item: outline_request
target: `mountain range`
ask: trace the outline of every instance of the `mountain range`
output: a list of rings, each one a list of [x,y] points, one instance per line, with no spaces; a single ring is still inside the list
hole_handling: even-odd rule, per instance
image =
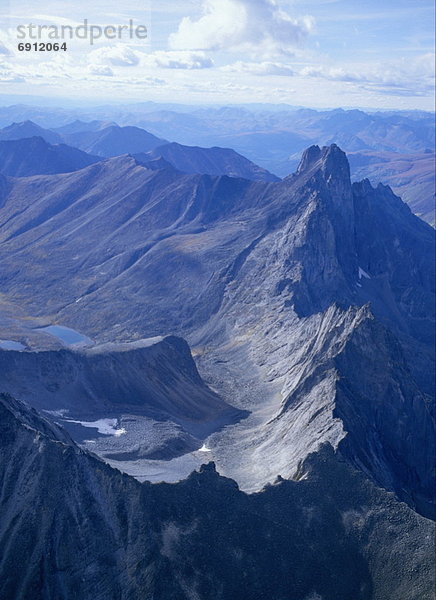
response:
[[[89,127],[79,122],[61,129],[64,133],[62,138],[66,143],[49,144],[52,132],[41,128],[30,122],[13,125],[2,130],[5,137],[18,138],[0,141],[0,172],[13,176],[29,176],[39,174],[65,173],[75,171],[108,157],[129,154],[133,155],[138,162],[148,165],[158,160],[164,161],[178,170],[190,174],[198,173],[214,175],[226,175],[254,180],[278,181],[279,178],[253,163],[230,148],[205,148],[185,146],[175,143],[167,143],[139,128],[121,127],[90,122]],[[76,126],[85,128],[76,132]],[[33,132],[38,136],[26,137]]]
[[[135,154],[154,150],[156,141],[137,130],[144,129],[162,142],[163,137],[181,145],[232,148],[257,165],[280,177],[285,177],[297,167],[300,154],[310,144],[339,144],[350,156],[352,178],[357,181],[366,178],[391,185],[394,191],[404,199],[418,216],[434,225],[434,114],[416,111],[366,112],[359,110],[344,110],[316,111],[311,109],[282,106],[257,105],[217,107],[190,107],[174,105],[162,106],[150,102],[133,105],[100,107],[92,112],[85,109],[46,109],[20,105],[0,108],[0,124],[8,125],[13,120],[18,121],[35,120],[47,129],[48,142],[53,143],[53,133],[57,140],[100,156],[111,156],[124,153]],[[41,130],[17,123],[13,126],[20,137],[43,136]],[[203,158],[194,164],[184,155],[183,163],[194,168],[206,164]],[[116,124],[136,127],[130,132]],[[128,143],[130,133],[135,144]],[[210,160],[208,174],[217,174],[210,170]],[[14,134],[10,131],[3,134],[9,136]]]
[[[7,599],[18,598],[154,598],[340,600],[430,599],[433,588],[434,450],[434,231],[385,185],[352,181],[347,156],[336,144],[307,147],[294,174],[279,180],[231,151],[159,143],[149,151],[106,158],[72,172],[16,177],[0,175],[1,344],[19,344],[0,351],[3,435],[0,469],[4,515],[0,529],[0,570]],[[83,347],[65,337],[65,331],[75,333]]]
[[[27,120],[22,122],[16,123],[15,122],[0,130],[0,141],[7,141],[18,140],[27,138],[40,137],[50,144],[57,144],[62,142],[61,136],[54,131],[48,130],[41,127],[35,123],[29,120]]]

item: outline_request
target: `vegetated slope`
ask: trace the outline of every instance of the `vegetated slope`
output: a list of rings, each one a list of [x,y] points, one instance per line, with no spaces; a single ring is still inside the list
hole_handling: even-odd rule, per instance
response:
[[[141,484],[77,448],[65,432],[8,395],[0,395],[0,413],[2,425],[0,468],[2,515],[0,523],[0,571],[3,600],[58,598],[89,600],[141,599],[147,598],[189,600],[194,596],[203,600],[222,600],[290,597],[296,600],[319,597],[329,600],[392,600],[399,598],[430,600],[433,592],[432,545],[433,525],[338,459],[328,446],[306,460],[299,472],[300,481],[279,481],[256,495],[245,495],[234,482],[218,475],[211,463],[178,484]]]

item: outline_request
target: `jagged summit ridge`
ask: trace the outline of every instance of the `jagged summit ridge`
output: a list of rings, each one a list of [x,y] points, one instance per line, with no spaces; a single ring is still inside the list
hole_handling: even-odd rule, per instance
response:
[[[317,145],[309,146],[303,153],[299,164],[296,173],[300,174],[314,167],[319,163],[322,163],[320,165],[328,175],[335,169],[342,168],[345,176],[349,175],[349,163],[345,152],[336,144],[331,144],[328,146],[324,146],[321,148]]]

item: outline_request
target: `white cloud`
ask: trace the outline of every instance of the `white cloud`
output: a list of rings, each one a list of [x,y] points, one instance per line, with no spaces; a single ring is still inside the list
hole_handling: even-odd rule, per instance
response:
[[[146,66],[154,68],[185,69],[201,69],[210,68],[214,66],[213,60],[206,56],[205,52],[179,51],[157,51],[148,55],[144,55],[142,62]]]
[[[232,64],[228,65],[221,68],[222,71],[227,72],[246,73],[263,76],[271,75],[286,76],[291,76],[295,75],[295,71],[288,64],[267,61],[261,62],[250,62],[238,61]]]
[[[89,72],[102,75],[110,75],[111,67],[115,66],[142,67],[154,69],[206,69],[214,66],[213,60],[203,52],[185,51],[158,51],[151,53],[139,52],[123,44],[118,44],[114,46],[105,46],[92,51],[88,56],[89,66]]]
[[[0,41],[0,55],[5,56],[10,56],[11,54],[11,53],[7,47]]]
[[[367,89],[373,89],[385,93],[390,93],[400,95],[424,95],[433,93],[434,87],[435,58],[433,54],[428,53],[409,60],[393,61],[387,61],[383,63],[348,65],[343,67],[315,66],[304,67],[299,74],[305,77],[315,77],[333,81],[347,82],[356,84]]]
[[[140,62],[142,54],[133,50],[126,45],[122,44],[117,44],[113,46],[105,46],[92,51],[88,56],[91,64],[119,66],[124,67],[137,66]]]
[[[112,77],[114,74],[112,70],[109,66],[105,65],[94,64],[90,64],[87,68],[88,73],[93,74],[91,75],[106,76]]]
[[[83,24],[83,22],[75,21],[71,19],[58,16],[59,15],[37,14],[32,15],[24,17],[23,16],[14,18],[25,19],[28,23],[37,22],[41,22],[45,24],[48,24],[76,26]]]
[[[207,50],[244,51],[253,57],[272,57],[290,53],[293,47],[301,43],[307,36],[313,25],[313,19],[309,17],[295,19],[281,9],[275,0],[202,0],[202,16],[196,20],[190,17],[184,17],[180,23],[177,31],[169,36],[170,48],[180,50]]]
[[[0,81],[4,83],[21,83],[26,80],[19,74],[13,71],[10,67],[10,65],[0,65]]]

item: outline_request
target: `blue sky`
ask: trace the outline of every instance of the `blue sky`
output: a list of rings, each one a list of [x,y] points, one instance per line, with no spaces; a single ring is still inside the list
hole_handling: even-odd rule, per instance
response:
[[[316,107],[352,106],[373,108],[434,109],[434,1],[424,0],[405,1],[341,0],[188,0],[184,2],[143,0],[103,0],[67,2],[63,0],[0,0],[3,16],[0,20],[0,93],[79,99],[88,97],[102,102],[151,100],[196,103],[280,102]],[[92,47],[87,40],[67,40],[68,52],[50,53],[18,52],[17,26],[30,24],[52,26],[64,24],[79,25],[85,19],[96,25],[125,25],[131,18],[135,25],[145,24],[149,31],[149,39],[98,40]]]

